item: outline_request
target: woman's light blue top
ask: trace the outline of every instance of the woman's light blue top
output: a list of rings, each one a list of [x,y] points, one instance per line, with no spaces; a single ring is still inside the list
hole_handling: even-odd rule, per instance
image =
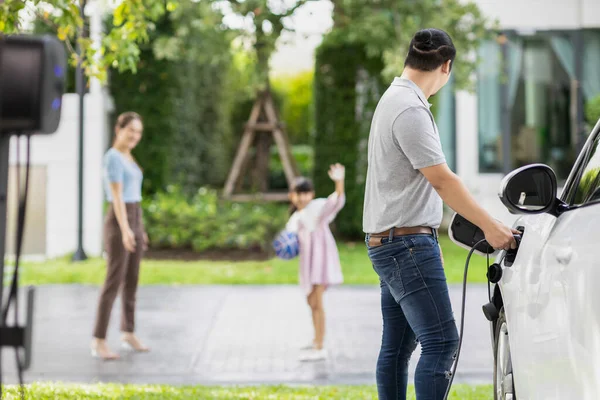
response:
[[[105,154],[103,160],[103,176],[105,192],[107,201],[112,202],[112,196],[110,188],[110,183],[122,183],[122,195],[124,203],[131,203],[140,202],[142,199],[141,191],[142,187],[143,173],[137,164],[133,161],[127,158],[116,149],[110,148]]]

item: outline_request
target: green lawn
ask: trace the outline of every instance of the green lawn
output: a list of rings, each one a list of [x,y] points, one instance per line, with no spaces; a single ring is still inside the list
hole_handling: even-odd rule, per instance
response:
[[[197,261],[171,261],[143,260],[140,278],[140,285],[167,284],[292,284],[297,282],[297,260],[287,261],[272,259],[267,261],[229,262]],[[64,283],[101,284],[105,275],[105,261],[99,258],[92,259],[79,263],[72,263],[69,258],[65,257],[41,263],[28,262],[23,264],[20,284],[60,284]],[[376,284],[378,279],[369,262],[364,243],[339,243],[339,249],[346,284]],[[467,251],[453,244],[446,236],[440,238],[444,254],[446,272],[449,284],[462,282],[464,266]],[[485,282],[485,259],[474,255],[470,268],[469,282]]]
[[[309,386],[305,387],[275,386],[229,387],[219,387],[191,386],[184,387],[149,385],[130,385],[108,384],[80,385],[69,385],[57,383],[39,383],[27,386],[25,398],[38,400],[85,399],[128,399],[145,400],[150,399],[173,400],[178,399],[227,400],[239,399],[250,400],[311,400],[324,399],[362,400],[377,399],[375,386]],[[449,399],[462,400],[492,400],[493,396],[491,386],[478,386],[454,385]],[[3,397],[7,399],[18,399],[18,387],[8,386]],[[410,387],[408,399],[415,400],[414,390]]]

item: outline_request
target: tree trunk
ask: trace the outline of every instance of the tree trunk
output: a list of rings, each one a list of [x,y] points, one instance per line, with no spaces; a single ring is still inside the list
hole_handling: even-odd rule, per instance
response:
[[[253,185],[254,189],[264,193],[268,191],[269,173],[270,150],[273,140],[272,134],[263,132],[257,135],[256,148],[256,155],[255,168],[253,172]]]

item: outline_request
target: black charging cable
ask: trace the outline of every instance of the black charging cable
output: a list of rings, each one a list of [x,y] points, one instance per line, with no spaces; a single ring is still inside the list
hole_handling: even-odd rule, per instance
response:
[[[468,272],[469,263],[472,256],[477,247],[481,244],[486,243],[486,239],[482,239],[473,246],[469,252],[466,260],[464,272],[463,283],[462,295],[461,316],[460,328],[459,337],[459,342],[457,351],[456,356],[450,377],[450,380],[443,400],[447,400],[449,395],[458,364],[462,344],[464,329],[465,314],[466,298],[466,287]]]
[[[16,185],[18,202],[17,215],[17,225],[15,241],[15,265],[10,290],[5,307],[1,310],[2,326],[6,326],[11,303],[14,303],[14,324],[18,328],[18,289],[20,258],[22,248],[25,224],[27,198],[29,186],[30,174],[31,138],[28,134],[26,137],[27,141],[26,154],[25,181],[23,189],[21,186],[21,180],[20,143],[21,136],[17,135],[17,158]],[[15,352],[21,399],[25,399],[25,393],[23,375],[23,364],[19,347],[15,347]],[[0,372],[0,397],[2,394],[2,377]]]
[[[466,287],[467,283],[468,269],[472,255],[476,249],[480,244],[487,243],[486,239],[482,239],[472,246],[472,247],[468,254],[465,265],[463,280],[461,314],[461,318],[459,336],[459,342],[457,351],[450,377],[449,383],[443,400],[447,400],[449,395],[458,364],[463,339],[465,315],[466,301]],[[489,276],[488,274],[488,295],[491,302],[491,296]],[[521,235],[514,235],[518,246],[520,243]],[[486,271],[489,271],[490,265],[489,254],[487,254],[487,267]],[[499,262],[500,264],[507,253],[505,252],[502,258]]]

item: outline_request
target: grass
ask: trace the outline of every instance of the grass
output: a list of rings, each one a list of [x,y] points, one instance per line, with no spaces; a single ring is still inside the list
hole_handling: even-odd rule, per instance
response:
[[[287,261],[275,259],[265,261],[246,261],[242,262],[212,261],[175,261],[143,260],[140,276],[140,285],[232,284],[297,284],[298,260]],[[43,262],[25,262],[20,276],[22,285],[59,284],[67,284],[71,283],[100,285],[103,281],[105,276],[105,261],[100,258],[90,259],[84,262],[72,263],[69,258],[65,257]],[[378,278],[370,264],[364,243],[340,243],[339,248],[341,261],[346,284],[377,284]],[[446,275],[449,283],[462,283],[464,266],[467,251],[453,244],[445,235],[440,240],[444,254]],[[469,276],[469,282],[485,282],[485,260],[478,256],[473,256]]]
[[[315,386],[299,387],[281,386],[223,387],[194,386],[138,385],[104,384],[84,385],[53,383],[36,383],[26,387],[26,399],[46,400],[79,399],[128,399],[145,400],[150,399],[173,400],[177,399],[230,400],[236,399],[253,400],[263,399],[268,400],[308,400],[327,399],[362,400],[377,399],[376,386]],[[492,388],[490,385],[480,386],[454,385],[449,399],[459,400],[493,400]],[[19,387],[12,386],[7,386],[3,398],[10,399],[18,399]],[[415,400],[414,390],[410,386],[408,399]]]

